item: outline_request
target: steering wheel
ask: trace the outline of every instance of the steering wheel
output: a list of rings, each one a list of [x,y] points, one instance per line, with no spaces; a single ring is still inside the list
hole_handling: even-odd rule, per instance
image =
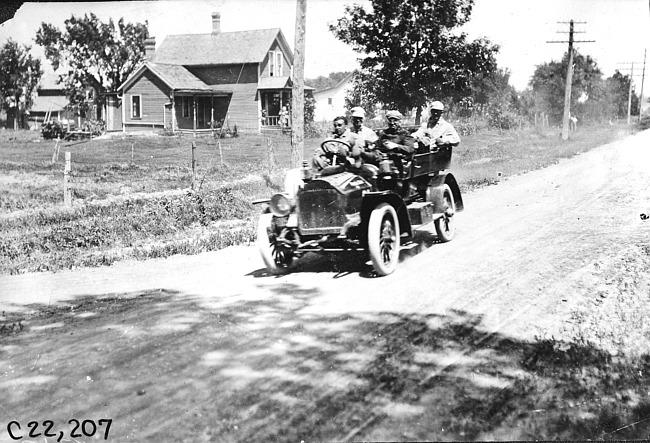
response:
[[[321,149],[327,154],[332,154],[345,155],[345,152],[350,152],[350,146],[345,142],[341,140],[335,139],[331,139],[321,142]]]
[[[350,154],[350,146],[345,142],[341,140],[335,139],[331,139],[321,142],[321,148],[328,158],[333,160],[338,156],[345,158]],[[339,161],[333,162],[333,164]]]

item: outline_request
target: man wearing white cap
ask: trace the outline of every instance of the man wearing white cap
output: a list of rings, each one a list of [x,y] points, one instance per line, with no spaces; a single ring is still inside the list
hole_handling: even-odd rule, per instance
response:
[[[362,145],[360,157],[365,162],[373,164],[378,162],[374,149],[378,138],[377,134],[371,129],[362,124],[365,117],[365,112],[363,108],[359,107],[353,107],[351,110],[351,116],[352,126],[350,127],[350,131],[356,134],[361,142]]]
[[[363,108],[359,107],[353,107],[351,110],[351,117],[352,125],[350,128],[351,131],[361,137],[365,142],[367,147],[368,145],[376,143],[378,137],[374,131],[363,124],[363,121],[365,117],[365,112]]]
[[[431,149],[435,149],[444,146],[455,146],[460,143],[460,139],[456,131],[453,126],[442,118],[442,114],[444,110],[444,105],[439,101],[434,101],[431,106],[430,111],[430,116],[427,122],[423,123],[419,129],[412,134],[418,142]]]

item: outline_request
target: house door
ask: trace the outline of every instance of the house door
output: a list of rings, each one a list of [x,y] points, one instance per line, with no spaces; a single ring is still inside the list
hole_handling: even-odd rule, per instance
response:
[[[197,97],[197,129],[206,129],[210,128],[212,106],[211,105],[211,97]]]

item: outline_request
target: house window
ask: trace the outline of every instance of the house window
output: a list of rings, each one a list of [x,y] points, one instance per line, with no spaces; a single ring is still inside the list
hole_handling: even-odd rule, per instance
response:
[[[141,118],[141,96],[139,95],[132,95],[131,97],[132,113],[132,118]]]
[[[269,76],[281,76],[283,67],[283,55],[281,51],[269,51]]]
[[[190,104],[190,97],[182,97],[182,116],[185,118],[189,118],[190,114],[191,105]]]

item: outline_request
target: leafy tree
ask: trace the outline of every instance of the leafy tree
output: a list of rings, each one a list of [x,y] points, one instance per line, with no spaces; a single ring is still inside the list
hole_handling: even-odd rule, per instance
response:
[[[314,79],[305,79],[305,85],[312,87],[317,91],[335,86],[352,72],[346,71],[341,72],[336,72],[330,73],[327,77],[323,76],[319,76]]]
[[[533,91],[536,111],[547,113],[555,122],[559,122],[563,119],[568,57],[568,51],[560,62],[554,61],[537,66],[529,84]],[[584,56],[576,51],[573,60],[573,69],[571,93],[571,109],[576,110],[578,102],[584,108],[603,99],[602,73],[595,60],[588,55]],[[585,105],[588,101],[592,102]]]
[[[368,12],[360,5],[346,6],[344,16],[329,28],[337,38],[351,46],[355,51],[365,55],[360,61],[361,69],[356,79],[359,90],[353,93],[362,93],[386,105],[404,111],[417,106],[417,117],[419,121],[421,107],[431,100],[457,100],[467,96],[474,76],[491,72],[496,69],[495,54],[499,48],[485,39],[479,39],[469,42],[465,33],[461,33],[456,29],[469,21],[474,0],[371,0],[372,11]]]
[[[32,57],[29,53],[31,47],[26,45],[21,46],[10,38],[0,49],[0,106],[6,111],[8,119],[14,119],[14,129],[18,129],[18,121],[31,107],[33,103],[33,96],[43,73],[40,60]]]
[[[86,88],[91,87],[98,93],[115,91],[135,69],[144,58],[144,41],[148,36],[148,23],[125,23],[123,17],[116,23],[111,19],[105,24],[92,13],[79,18],[73,15],[65,21],[65,28],[63,32],[54,26],[43,22],[37,32],[36,43],[44,47],[46,56],[56,71],[61,65],[63,72],[59,77],[59,81],[65,84],[67,96],[72,104],[83,105],[86,99],[85,92]]]
[[[607,91],[611,97],[612,115],[613,117],[622,118],[627,118],[628,103],[630,100],[629,93],[630,83],[631,79],[629,75],[623,75],[617,69],[613,76],[608,78],[606,82]],[[639,98],[633,91],[631,99],[631,115],[638,115],[639,107]]]

